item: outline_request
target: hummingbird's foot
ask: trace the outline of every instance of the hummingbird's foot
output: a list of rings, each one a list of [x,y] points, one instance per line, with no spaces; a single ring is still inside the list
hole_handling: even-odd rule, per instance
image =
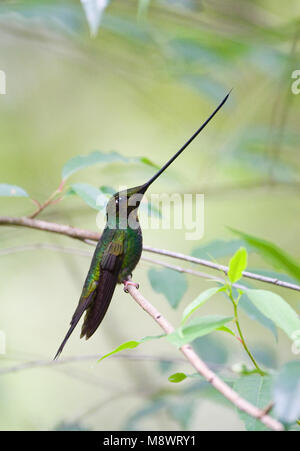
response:
[[[124,292],[127,293],[129,292],[127,287],[130,285],[135,286],[137,290],[138,288],[139,290],[139,284],[128,280],[125,280],[121,282],[124,284]]]

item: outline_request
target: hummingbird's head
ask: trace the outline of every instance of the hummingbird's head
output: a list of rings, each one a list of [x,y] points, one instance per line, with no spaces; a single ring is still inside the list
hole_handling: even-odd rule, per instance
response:
[[[129,221],[130,217],[136,221],[137,217],[137,211],[145,192],[147,188],[146,184],[139,186],[135,187],[115,193],[110,199],[108,203],[106,208],[107,220],[109,224],[113,226],[117,225],[121,225],[125,226],[125,224],[130,226]]]
[[[145,184],[115,193],[109,201],[106,209],[108,226],[115,228],[117,227],[124,228],[129,227],[133,228],[129,220],[133,218],[138,223],[137,210],[146,191],[150,186],[172,163],[186,148],[206,126],[228,99],[230,91],[223,100],[210,116],[190,138],[156,174],[147,182]]]

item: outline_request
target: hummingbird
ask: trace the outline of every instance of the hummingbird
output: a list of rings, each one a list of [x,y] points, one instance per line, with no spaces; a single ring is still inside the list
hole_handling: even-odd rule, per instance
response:
[[[88,339],[96,332],[106,313],[114,293],[117,284],[124,283],[124,292],[131,284],[138,288],[138,284],[131,281],[132,272],[138,263],[142,253],[142,233],[138,218],[138,208],[145,193],[152,184],[172,163],[188,146],[204,128],[222,107],[229,97],[230,91],[219,105],[202,125],[159,171],[145,184],[115,193],[108,202],[106,208],[106,225],[96,247],[77,307],[72,317],[69,329],[56,354],[54,360],[58,358],[70,336],[83,314],[85,313],[84,321],[82,326],[80,338],[84,337]]]

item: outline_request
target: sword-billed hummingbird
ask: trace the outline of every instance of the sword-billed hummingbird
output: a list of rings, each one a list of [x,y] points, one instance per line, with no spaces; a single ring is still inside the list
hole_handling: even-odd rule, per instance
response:
[[[138,208],[142,198],[148,188],[184,150],[188,146],[215,115],[228,99],[229,92],[212,114],[191,137],[159,171],[145,184],[114,194],[109,201],[106,208],[107,223],[96,247],[88,274],[85,281],[80,299],[72,318],[70,327],[63,341],[56,354],[55,359],[59,356],[71,334],[84,312],[86,312],[81,332],[81,337],[90,338],[99,326],[105,315],[113,295],[117,283],[123,283],[126,291],[127,284],[134,284],[128,280],[140,259],[142,251],[142,234],[137,215]]]

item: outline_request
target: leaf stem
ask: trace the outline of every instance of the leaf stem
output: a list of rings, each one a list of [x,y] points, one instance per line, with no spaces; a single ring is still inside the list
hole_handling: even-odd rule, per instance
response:
[[[234,299],[232,293],[232,287],[231,284],[228,288],[227,293],[233,305],[234,311],[234,319],[239,334],[240,340],[242,344],[244,349],[248,355],[253,364],[257,371],[263,377],[266,373],[262,370],[261,369],[254,358],[247,345],[243,334],[240,325],[238,315],[238,304]]]
[[[58,194],[62,192],[64,185],[64,181],[62,181],[59,186],[49,197],[44,203],[40,204],[39,202],[35,201],[38,205],[38,207],[34,212],[33,214],[28,217],[31,219],[33,219],[42,211],[48,206],[52,204],[54,204],[60,201],[62,198],[55,199],[55,198]]]

